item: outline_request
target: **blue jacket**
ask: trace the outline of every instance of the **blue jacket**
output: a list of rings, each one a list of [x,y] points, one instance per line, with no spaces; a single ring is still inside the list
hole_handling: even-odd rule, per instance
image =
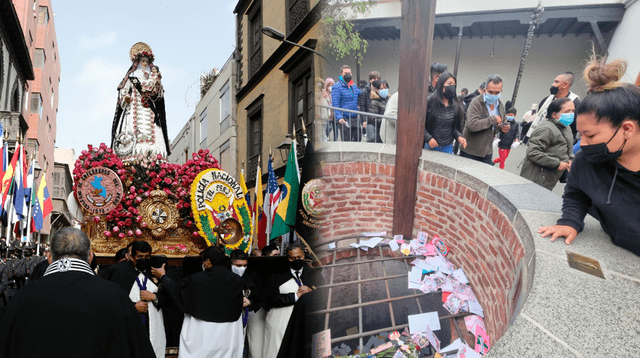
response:
[[[355,85],[350,87],[341,79],[333,86],[332,95],[332,103],[334,107],[342,108],[349,110],[358,110],[357,103],[358,105],[358,98],[361,92],[361,90]],[[335,111],[335,119],[338,120],[344,117],[349,117],[351,113],[340,111]]]

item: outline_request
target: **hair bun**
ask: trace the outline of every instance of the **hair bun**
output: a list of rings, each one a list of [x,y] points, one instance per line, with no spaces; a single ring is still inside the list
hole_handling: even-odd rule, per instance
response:
[[[624,84],[620,81],[626,72],[627,66],[627,62],[622,59],[616,59],[606,64],[606,57],[597,58],[594,52],[584,71],[584,79],[588,85],[588,92],[600,92],[620,87]]]

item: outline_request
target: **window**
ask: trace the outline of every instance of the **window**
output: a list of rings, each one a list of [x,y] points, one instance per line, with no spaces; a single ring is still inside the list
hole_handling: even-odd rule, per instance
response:
[[[38,48],[35,49],[34,58],[34,68],[40,68],[40,69],[44,68],[44,64],[46,59],[46,55],[45,54],[44,49]]]
[[[52,87],[51,92],[51,108],[54,108],[54,91]]]
[[[46,6],[41,6],[39,7],[38,20],[38,24],[41,25],[48,25],[49,20],[49,16],[48,9]]]
[[[222,168],[228,172],[232,171],[230,167],[229,167],[232,163],[231,153],[230,148],[230,142],[228,139],[220,148],[219,163]]]
[[[287,3],[288,10],[287,25],[287,34],[291,34],[296,27],[300,24],[309,12],[309,0],[288,0]]]
[[[205,141],[207,136],[207,110],[205,109],[200,115],[200,141],[201,143]]]
[[[229,89],[229,81],[221,88],[220,103],[220,125],[221,123],[220,133],[224,132],[225,130],[229,128],[230,124],[231,106],[231,97]]]
[[[262,151],[263,102],[263,98],[262,96],[248,107],[247,106],[248,127],[247,150],[248,166],[247,178],[255,178],[258,162],[258,158]]]
[[[261,31],[262,25],[261,1],[256,1],[253,6],[249,11],[249,62],[249,77],[252,77],[262,65],[262,35]]]
[[[40,94],[41,93],[32,93],[31,96],[31,103],[30,112],[33,113],[37,113],[41,118],[42,114],[42,98]]]
[[[314,137],[314,104],[315,106],[313,87],[313,56],[307,55],[297,59],[293,58],[283,66],[283,70],[289,77],[289,101],[290,105],[289,112],[289,130],[290,132],[295,124],[296,136],[302,136],[303,124],[309,139]],[[299,155],[305,153],[300,150]]]

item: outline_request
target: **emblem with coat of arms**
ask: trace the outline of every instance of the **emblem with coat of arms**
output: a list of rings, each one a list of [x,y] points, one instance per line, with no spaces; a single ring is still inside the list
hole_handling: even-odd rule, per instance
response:
[[[219,169],[207,169],[197,175],[191,187],[191,205],[194,218],[200,234],[206,241],[208,245],[219,245],[224,247],[227,254],[236,248],[247,252],[251,245],[252,230],[251,215],[241,187],[234,177]]]

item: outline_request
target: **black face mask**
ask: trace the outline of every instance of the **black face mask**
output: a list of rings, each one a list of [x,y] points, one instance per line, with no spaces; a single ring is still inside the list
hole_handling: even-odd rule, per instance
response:
[[[146,258],[140,258],[142,259],[137,259],[135,263],[136,268],[141,271],[145,271],[149,268],[151,263],[150,259]]]
[[[444,87],[445,91],[444,91],[443,95],[446,99],[450,100],[456,97],[456,86],[454,85],[449,85]]]
[[[343,78],[345,82],[345,83],[350,84],[348,83],[352,80],[352,76],[348,74],[347,74],[343,76]]]
[[[626,143],[626,139],[618,150],[614,152],[610,152],[607,145],[616,135],[620,127],[618,128],[612,137],[605,143],[600,143],[598,144],[581,146],[581,150],[586,159],[590,162],[595,164],[602,163],[610,162],[615,160],[621,156],[624,147]]]
[[[550,88],[550,92],[552,95],[556,95],[559,91],[559,87],[551,86]]]
[[[295,260],[290,262],[290,267],[294,270],[300,270],[304,265],[304,261],[299,259],[297,259]]]

